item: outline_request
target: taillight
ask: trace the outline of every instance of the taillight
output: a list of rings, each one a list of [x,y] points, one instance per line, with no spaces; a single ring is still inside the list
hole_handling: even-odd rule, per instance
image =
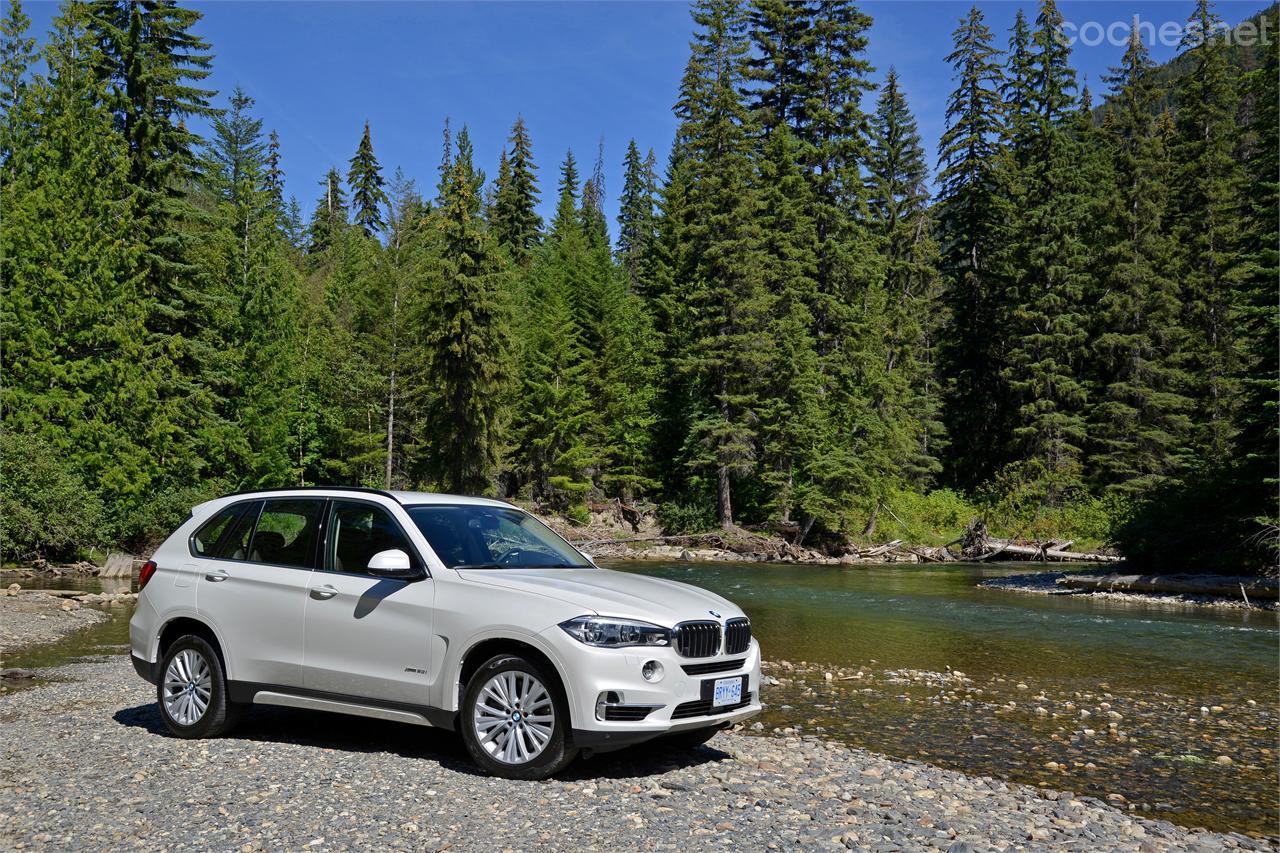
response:
[[[140,592],[146,585],[154,574],[157,568],[157,563],[153,560],[149,560],[141,567],[138,579],[138,588]]]

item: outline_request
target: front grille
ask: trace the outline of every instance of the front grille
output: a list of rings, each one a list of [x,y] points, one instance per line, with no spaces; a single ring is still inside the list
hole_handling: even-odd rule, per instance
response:
[[[712,621],[692,621],[678,624],[673,630],[673,644],[678,654],[684,657],[696,658],[713,656],[718,652],[720,645],[720,624]]]
[[[615,705],[604,707],[604,720],[609,721],[620,721],[631,722],[643,720],[654,710],[656,706],[638,705]]]
[[[725,623],[725,632],[724,642],[726,654],[739,654],[744,652],[749,648],[751,637],[751,629],[749,620],[745,618],[732,618]]]
[[[742,667],[745,662],[744,659],[731,660],[697,664],[682,665],[683,671],[689,675],[702,675],[736,670]]]
[[[671,716],[672,720],[711,715],[717,715],[731,712],[747,706],[751,703],[752,694],[746,693],[740,703],[713,708],[711,699],[704,699],[683,703],[676,706]]]

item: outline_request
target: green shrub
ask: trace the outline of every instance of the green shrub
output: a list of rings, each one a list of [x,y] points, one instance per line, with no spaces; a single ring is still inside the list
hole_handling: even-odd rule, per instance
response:
[[[103,507],[100,498],[88,489],[78,473],[68,466],[64,455],[46,441],[34,436],[10,434],[7,430],[0,438],[0,551],[6,559],[26,559],[36,557],[55,559],[72,559],[89,546],[102,541]]]
[[[584,525],[590,523],[591,518],[590,509],[586,504],[579,503],[573,505],[568,508],[565,514],[571,520]]]
[[[201,503],[235,491],[235,487],[224,481],[212,480],[198,484],[155,489],[120,523],[119,538],[122,543],[136,552],[145,552],[155,547],[188,517],[192,508]]]
[[[665,533],[673,535],[699,533],[711,530],[715,525],[715,516],[714,507],[708,503],[681,504],[673,502],[660,504],[657,511],[658,520]]]

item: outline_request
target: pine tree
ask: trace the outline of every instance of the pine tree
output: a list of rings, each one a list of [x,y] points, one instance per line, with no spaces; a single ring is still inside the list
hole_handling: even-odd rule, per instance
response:
[[[901,89],[896,71],[891,66],[872,121],[868,184],[872,223],[884,246],[886,303],[885,382],[876,406],[892,429],[888,434],[898,449],[900,467],[915,487],[927,487],[941,467],[937,457],[942,430],[938,418],[938,404],[931,343],[936,340],[938,288],[936,264],[937,247],[928,210],[927,171],[917,126]]]
[[[1114,222],[1115,233],[1102,258],[1096,330],[1091,337],[1099,384],[1098,401],[1091,411],[1091,437],[1095,445],[1090,461],[1099,482],[1126,492],[1144,491],[1177,474],[1185,462],[1185,448],[1189,435],[1190,401],[1182,394],[1190,379],[1182,367],[1186,338],[1181,326],[1181,306],[1172,272],[1173,248],[1168,239],[1168,186],[1169,158],[1157,111],[1160,94],[1147,50],[1136,32],[1120,64],[1106,80],[1115,91],[1107,107],[1105,128],[1107,152],[1113,161],[1115,192],[1108,192],[1107,209]]]
[[[1206,0],[1200,0],[1190,18],[1183,44],[1191,68],[1176,82],[1176,140],[1172,157],[1177,165],[1173,179],[1173,238],[1181,251],[1177,274],[1182,284],[1185,321],[1193,343],[1191,368],[1196,380],[1193,396],[1201,401],[1204,416],[1197,421],[1196,448],[1211,459],[1229,454],[1237,389],[1234,377],[1239,365],[1239,342],[1232,333],[1243,274],[1238,242],[1244,229],[1241,214],[1241,176],[1233,150],[1239,135],[1235,117],[1238,83],[1227,57],[1227,45],[1218,34],[1222,23]]]
[[[999,201],[996,169],[1001,153],[1003,72],[981,11],[974,6],[953,33],[954,48],[945,60],[953,66],[956,85],[947,102],[946,128],[939,141],[939,160],[937,218],[940,237],[939,268],[946,281],[945,301],[949,317],[939,356],[950,386],[946,390],[945,417],[948,433],[966,437],[962,444],[953,445],[948,464],[950,481],[970,489],[988,480],[1003,464],[1008,449],[1010,424],[1009,395],[1002,374],[1005,340],[999,317],[1002,283],[997,270]]]
[[[507,176],[499,175],[491,221],[495,239],[500,246],[505,246],[516,266],[527,266],[541,239],[542,221],[536,209],[539,199],[535,166],[532,156],[531,141],[522,116],[513,125],[509,139],[510,150],[502,152],[508,167]]]
[[[355,155],[351,158],[347,181],[351,190],[354,219],[354,224],[363,229],[366,236],[377,236],[386,228],[381,209],[389,203],[379,165],[373,150],[369,125],[366,120],[362,137]]]
[[[509,346],[509,314],[500,253],[478,216],[478,188],[462,144],[448,177],[443,205],[436,220],[440,241],[440,266],[417,320],[424,352],[420,356],[436,400],[422,415],[422,435],[430,436],[430,453],[425,462],[425,472],[445,490],[466,495],[491,491],[504,435],[506,390],[510,379]]]

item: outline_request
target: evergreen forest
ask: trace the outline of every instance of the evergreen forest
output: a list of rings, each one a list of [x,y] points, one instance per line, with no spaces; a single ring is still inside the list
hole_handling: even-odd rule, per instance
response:
[[[478,157],[462,115],[443,123],[436,184],[423,187],[377,157],[378,127],[352,127],[350,159],[315,177],[313,198],[286,197],[279,135],[264,122],[251,92],[208,89],[214,48],[197,35],[199,12],[162,0],[66,0],[48,34],[34,34],[18,0],[8,0],[0,30],[0,405],[3,414],[0,543],[6,559],[74,555],[99,546],[142,548],[168,532],[198,502],[233,490],[330,483],[496,495],[581,521],[597,502],[651,505],[668,532],[744,527],[784,530],[794,537],[929,538],[981,516],[1008,533],[1063,533],[1111,545],[1142,567],[1263,570],[1277,559],[1277,265],[1277,7],[1268,8],[1271,38],[1248,50],[1235,45],[1209,0],[1197,2],[1177,61],[1158,67],[1137,38],[1095,92],[1078,81],[1054,0],[994,33],[979,10],[956,5],[951,90],[939,150],[926,152],[896,71],[868,63],[869,14],[844,0],[696,0],[689,52],[674,107],[679,128],[663,163],[642,139],[625,144],[623,186],[605,187],[603,150],[542,151],[519,115],[497,162]]]

